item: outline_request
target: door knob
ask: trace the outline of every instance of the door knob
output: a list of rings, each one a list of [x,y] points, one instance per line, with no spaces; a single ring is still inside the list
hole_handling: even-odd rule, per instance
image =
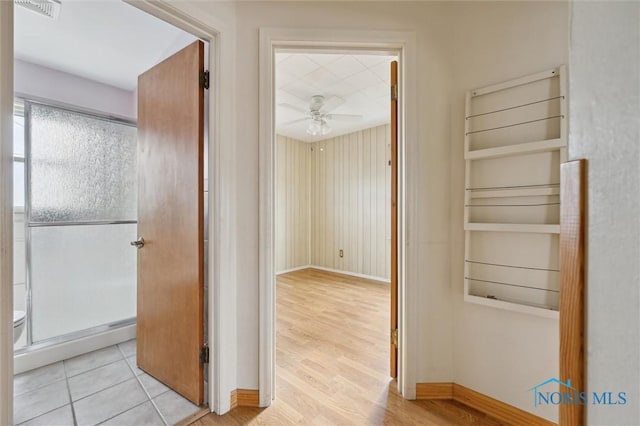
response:
[[[145,244],[145,241],[143,237],[139,237],[137,240],[133,241],[130,242],[130,245],[136,247],[137,249],[141,249]]]

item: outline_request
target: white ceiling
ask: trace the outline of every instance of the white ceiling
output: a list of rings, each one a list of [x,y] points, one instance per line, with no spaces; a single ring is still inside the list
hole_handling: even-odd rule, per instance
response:
[[[54,20],[21,7],[15,6],[15,56],[22,60],[73,74],[127,90],[134,90],[137,85],[137,76],[165,58],[193,41],[194,37],[119,0],[86,0],[82,1],[62,0],[59,17]]]
[[[384,54],[363,54],[353,55],[314,53],[276,53],[276,130],[279,134],[308,142],[329,138],[388,123],[390,114],[389,63],[397,57]],[[287,126],[283,124],[303,117],[303,114],[279,105],[286,103],[308,111],[312,95],[323,95],[326,100],[324,111],[336,114],[355,114],[364,116],[361,120],[356,122],[328,121],[332,131],[326,136],[311,136],[306,133],[310,120]]]

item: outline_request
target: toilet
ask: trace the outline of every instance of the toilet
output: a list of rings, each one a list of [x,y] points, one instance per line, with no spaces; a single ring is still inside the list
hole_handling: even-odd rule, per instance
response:
[[[13,310],[13,335],[14,345],[18,341],[21,336],[24,329],[25,321],[25,311],[17,311]]]

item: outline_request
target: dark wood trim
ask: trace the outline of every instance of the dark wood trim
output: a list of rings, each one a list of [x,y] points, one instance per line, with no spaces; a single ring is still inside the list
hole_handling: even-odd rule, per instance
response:
[[[585,299],[585,261],[584,256],[585,246],[586,194],[586,160],[578,160],[561,164],[561,191],[560,196],[561,206],[560,229],[560,294],[559,307],[560,349],[559,360],[560,380],[566,383],[569,379],[573,388],[579,391],[586,390],[584,365]],[[585,409],[584,405],[563,404],[559,405],[559,425],[580,426],[585,424]]]

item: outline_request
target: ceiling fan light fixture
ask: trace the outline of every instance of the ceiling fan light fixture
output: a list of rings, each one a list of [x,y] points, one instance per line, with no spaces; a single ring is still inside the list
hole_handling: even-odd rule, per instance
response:
[[[306,133],[312,136],[324,136],[330,133],[331,129],[324,118],[323,120],[312,120],[312,121],[306,131]]]

